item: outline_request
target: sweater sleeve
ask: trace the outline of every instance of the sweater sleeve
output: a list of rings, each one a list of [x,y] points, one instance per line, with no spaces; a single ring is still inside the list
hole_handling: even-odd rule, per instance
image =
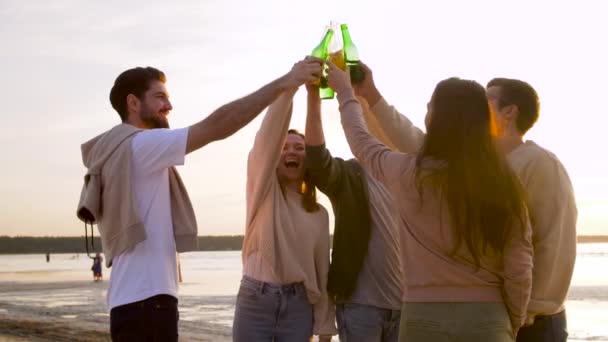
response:
[[[368,103],[365,99],[361,97],[357,97],[357,98],[361,104],[363,111],[363,116],[369,132],[381,142],[390,148],[394,151],[398,150],[396,145],[391,141],[384,131],[375,115],[372,111]]]
[[[321,292],[319,300],[313,305],[313,314],[314,318],[313,335],[333,335],[337,334],[335,319],[335,304],[328,294],[327,289],[327,283],[330,261],[330,244],[329,225],[326,210],[321,209],[325,211],[326,223],[323,227],[321,234],[315,249],[315,267],[316,271],[317,285]]]
[[[330,197],[336,193],[345,171],[344,165],[345,161],[341,159],[332,157],[325,145],[316,146],[306,145],[306,166],[315,186],[326,195]]]
[[[248,156],[246,197],[247,205],[246,225],[247,229],[253,226],[252,223],[263,199],[267,196],[272,181],[275,176],[276,168],[280,159],[281,152],[287,133],[291,117],[292,111],[294,91],[282,93],[269,107],[255,138],[254,145]]]
[[[392,182],[399,179],[403,171],[401,167],[407,164],[403,162],[406,155],[398,152],[394,152],[369,133],[362,116],[362,108],[351,89],[342,93],[338,94],[339,108],[341,115],[341,120],[351,151],[356,158],[365,168],[374,177],[390,189]]]
[[[394,106],[389,105],[385,99],[381,98],[370,110],[374,113],[378,124],[381,129],[386,135],[390,142],[395,145],[396,149],[401,152],[408,153],[416,152],[423,144],[425,133],[417,127],[405,116],[397,111]]]
[[[533,260],[533,252],[531,238],[531,229],[529,219],[526,217],[523,228],[519,223],[513,228],[505,247],[503,255],[504,261],[504,285],[503,294],[511,322],[514,335],[516,335],[518,330],[524,323],[526,316],[526,312],[531,293]]]

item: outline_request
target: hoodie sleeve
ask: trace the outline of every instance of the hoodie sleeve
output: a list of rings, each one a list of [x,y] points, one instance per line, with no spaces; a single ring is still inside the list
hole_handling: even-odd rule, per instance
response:
[[[320,290],[320,298],[313,306],[314,325],[313,330],[313,335],[333,335],[337,334],[335,319],[335,305],[328,293],[327,288],[327,284],[330,261],[330,239],[327,214],[326,209],[321,209],[325,212],[326,222],[323,228],[315,250],[315,267],[316,271],[317,285]]]
[[[276,177],[276,169],[280,159],[281,152],[287,133],[292,113],[294,90],[282,94],[270,105],[262,122],[261,126],[256,135],[253,147],[249,153],[247,165],[247,179],[246,192],[247,210],[246,227],[253,227],[252,222],[263,200],[267,195],[274,177]]]
[[[325,145],[316,146],[306,145],[306,165],[315,186],[321,191],[329,197],[335,196],[346,170],[344,165],[345,161],[341,159],[332,157]]]
[[[415,159],[413,154],[406,154],[398,152],[394,152],[369,133],[366,124],[363,119],[363,115],[362,108],[352,90],[338,94],[339,108],[341,116],[341,120],[348,143],[353,154],[356,158],[371,175],[384,184],[387,188],[392,189],[391,185],[400,183],[405,172],[411,162]]]
[[[386,136],[390,142],[394,145],[399,152],[410,153],[415,152],[421,147],[425,137],[425,133],[417,127],[405,116],[397,111],[394,106],[389,105],[385,99],[381,98],[371,109],[381,130]]]

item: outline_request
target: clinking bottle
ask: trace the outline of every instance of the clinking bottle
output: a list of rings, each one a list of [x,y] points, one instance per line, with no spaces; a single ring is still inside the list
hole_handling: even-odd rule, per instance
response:
[[[357,48],[353,42],[349,32],[347,24],[341,24],[341,28],[343,41],[343,48],[345,61],[350,70],[351,83],[357,84],[363,81],[365,77],[365,74],[362,68],[360,67],[359,62],[360,61]]]
[[[319,58],[326,60],[328,57],[328,47],[331,40],[334,34],[334,29],[328,28],[324,36],[319,45],[314,48],[311,54],[311,56]],[[325,66],[324,67],[323,74],[320,79],[318,84],[319,86],[319,91],[321,99],[332,99],[334,96],[334,91],[328,86],[326,77]]]

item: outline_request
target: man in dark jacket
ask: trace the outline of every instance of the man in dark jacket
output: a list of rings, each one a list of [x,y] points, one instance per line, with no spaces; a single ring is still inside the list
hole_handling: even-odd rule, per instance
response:
[[[384,186],[365,171],[355,159],[347,160],[332,157],[325,144],[321,118],[321,104],[318,87],[307,85],[308,95],[308,108],[306,124],[306,159],[307,169],[316,187],[330,198],[335,216],[335,223],[332,258],[328,279],[328,291],[336,303],[337,322],[341,341],[398,341],[402,289],[402,274],[399,249],[400,241],[400,234],[390,194]]]

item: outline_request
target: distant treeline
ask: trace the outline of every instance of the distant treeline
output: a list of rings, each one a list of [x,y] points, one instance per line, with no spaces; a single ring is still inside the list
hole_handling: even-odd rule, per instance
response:
[[[84,237],[14,237],[0,236],[0,254],[26,254],[49,253],[85,253],[85,241]],[[198,237],[199,247],[199,251],[237,251],[241,249],[243,238],[242,234],[233,236],[202,236]],[[608,244],[608,236],[596,236],[587,235],[583,236],[578,236],[578,243],[584,243],[603,242]],[[94,243],[97,251],[102,251],[100,239],[96,236]]]
[[[608,236],[602,235],[579,235],[577,238],[578,243],[604,243],[608,242]]]
[[[48,253],[86,253],[85,240],[84,236],[80,237],[14,237],[0,236],[0,254],[25,254]],[[199,251],[215,251],[240,250],[242,245],[243,239],[242,235],[236,236],[198,236]],[[99,237],[95,237],[94,244],[97,251],[101,252],[102,246]]]

